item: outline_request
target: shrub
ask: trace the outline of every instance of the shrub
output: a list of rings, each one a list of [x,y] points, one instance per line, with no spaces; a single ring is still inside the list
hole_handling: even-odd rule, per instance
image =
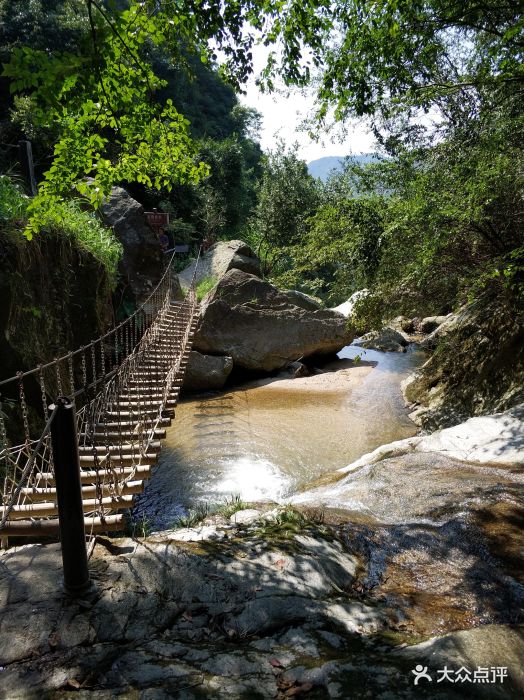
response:
[[[215,287],[218,281],[218,278],[214,276],[208,276],[201,280],[201,282],[197,285],[196,289],[196,293],[198,301],[201,301],[205,295]]]
[[[122,246],[110,229],[105,227],[94,212],[83,210],[77,201],[69,201],[64,203],[57,203],[46,209],[42,216],[42,231],[44,236],[46,230],[74,241],[80,248],[88,252],[105,267],[112,288],[116,287],[118,263],[122,255]],[[23,194],[14,181],[3,174],[0,178],[0,226],[11,238],[15,237],[18,242],[23,242],[23,231],[27,221],[27,209],[31,199]]]

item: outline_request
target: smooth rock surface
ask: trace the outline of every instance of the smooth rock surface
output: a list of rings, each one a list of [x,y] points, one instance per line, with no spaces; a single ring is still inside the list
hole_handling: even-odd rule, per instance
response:
[[[357,301],[365,297],[369,294],[369,289],[363,289],[357,291],[353,293],[349,299],[336,307],[335,306],[332,310],[342,314],[347,318],[351,316],[354,308]]]
[[[230,516],[230,522],[234,524],[248,524],[254,521],[261,516],[261,511],[256,509],[243,509],[237,512]]]
[[[233,368],[233,359],[229,356],[223,356],[205,355],[195,351],[191,351],[188,365],[184,379],[183,390],[188,391],[217,390],[223,387]]]
[[[389,352],[404,352],[408,342],[404,336],[399,332],[386,326],[379,331],[372,331],[354,341],[354,345],[366,348]]]
[[[504,412],[486,416],[474,417],[456,426],[436,431],[430,435],[413,437],[382,446],[339,471],[350,472],[361,466],[375,463],[386,457],[397,456],[415,451],[422,452],[438,452],[454,459],[482,464],[491,463],[524,466],[524,404]]]
[[[201,526],[218,538],[180,541],[180,531],[156,533],[143,540],[99,538],[89,565],[95,588],[81,600],[65,600],[57,584],[62,573],[59,545],[30,545],[0,554],[0,696],[9,700],[138,698],[148,700],[179,698],[184,700],[307,697],[317,700],[325,698],[434,698],[444,700],[467,697],[522,698],[523,626],[492,623],[431,638],[412,647],[399,646],[403,630],[426,612],[424,604],[411,589],[387,590],[413,557],[418,557],[418,569],[408,573],[410,583],[420,581],[424,596],[432,595],[432,575],[449,564],[436,558],[428,576],[427,551],[442,545],[443,533],[435,532],[432,542],[416,528],[398,542],[397,550],[387,549],[387,542],[399,535],[348,523],[334,529],[277,509],[250,524]],[[436,672],[446,664],[454,673],[462,667],[506,667],[509,673],[503,684],[471,685],[447,683],[436,684]],[[462,608],[483,603],[468,598],[469,580],[459,587],[452,575],[450,582]],[[422,663],[433,677],[429,696],[427,685],[414,686],[413,668]],[[435,590],[441,602],[448,592]],[[435,624],[444,624],[439,610]],[[466,555],[478,554],[478,544]]]
[[[260,262],[251,249],[245,242],[238,240],[234,240],[226,242],[222,241],[217,242],[202,255],[197,265],[195,260],[179,274],[179,279],[183,289],[188,289],[194,276],[197,285],[206,278],[215,278],[219,281],[230,269],[239,269],[259,277],[261,276]]]
[[[281,290],[281,294],[287,298],[289,302],[303,309],[313,311],[321,308],[322,305],[319,299],[298,290]]]
[[[378,518],[385,522],[402,522],[407,518],[420,519],[439,512],[442,517],[461,508],[461,501],[455,493],[458,484],[468,484],[461,487],[461,499],[475,498],[488,503],[505,489],[510,500],[513,489],[524,486],[524,405],[500,414],[472,418],[462,424],[424,436],[417,436],[384,445],[336,472],[331,484],[305,491],[292,497],[290,503],[322,505],[360,511]]]
[[[234,364],[249,370],[270,372],[284,367],[290,362],[315,354],[333,354],[352,341],[353,335],[346,327],[345,319],[338,313],[328,310],[307,311],[291,303],[285,293],[281,293],[276,287],[250,274],[237,270],[230,270],[207,296],[203,304],[201,318],[194,340],[194,348],[203,353],[227,354],[233,358]]]

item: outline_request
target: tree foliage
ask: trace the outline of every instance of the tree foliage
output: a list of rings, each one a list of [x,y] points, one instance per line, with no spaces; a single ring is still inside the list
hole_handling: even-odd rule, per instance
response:
[[[262,259],[264,272],[275,275],[275,264],[288,255],[289,249],[300,241],[305,231],[305,223],[309,216],[314,212],[318,202],[318,185],[308,172],[306,163],[298,157],[296,145],[288,150],[283,142],[279,142],[275,150],[266,155],[263,162],[263,172],[258,195],[258,201],[251,223],[251,242]]]

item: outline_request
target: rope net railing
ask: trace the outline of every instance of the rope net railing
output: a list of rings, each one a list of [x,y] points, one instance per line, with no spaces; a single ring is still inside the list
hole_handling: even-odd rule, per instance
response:
[[[173,300],[173,256],[161,280],[147,299],[130,317],[87,345],[45,364],[0,382],[0,538],[38,530],[43,533],[56,529],[57,503],[51,432],[54,414],[53,404],[58,397],[65,397],[75,404],[83,503],[87,534],[95,528],[104,530],[122,519],[110,514],[131,507],[134,495],[142,490],[160,448],[160,439],[173,414],[188,358],[198,311],[195,289],[195,277],[200,256],[199,252],[193,280],[183,301]]]

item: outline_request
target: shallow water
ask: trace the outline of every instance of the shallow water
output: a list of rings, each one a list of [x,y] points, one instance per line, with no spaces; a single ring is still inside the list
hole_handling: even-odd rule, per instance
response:
[[[222,393],[207,394],[181,402],[161,453],[158,465],[145,491],[135,505],[134,518],[140,519],[145,516],[154,528],[169,527],[178,515],[202,501],[219,502],[237,493],[246,501],[283,498],[325,473],[344,466],[381,444],[413,435],[417,429],[407,416],[400,390],[400,381],[424,360],[421,352],[385,353],[349,346],[339,353],[340,360],[322,368],[330,372],[342,369],[337,375],[336,390],[294,390],[292,381],[261,386],[255,383]],[[359,355],[361,362],[347,362]]]

